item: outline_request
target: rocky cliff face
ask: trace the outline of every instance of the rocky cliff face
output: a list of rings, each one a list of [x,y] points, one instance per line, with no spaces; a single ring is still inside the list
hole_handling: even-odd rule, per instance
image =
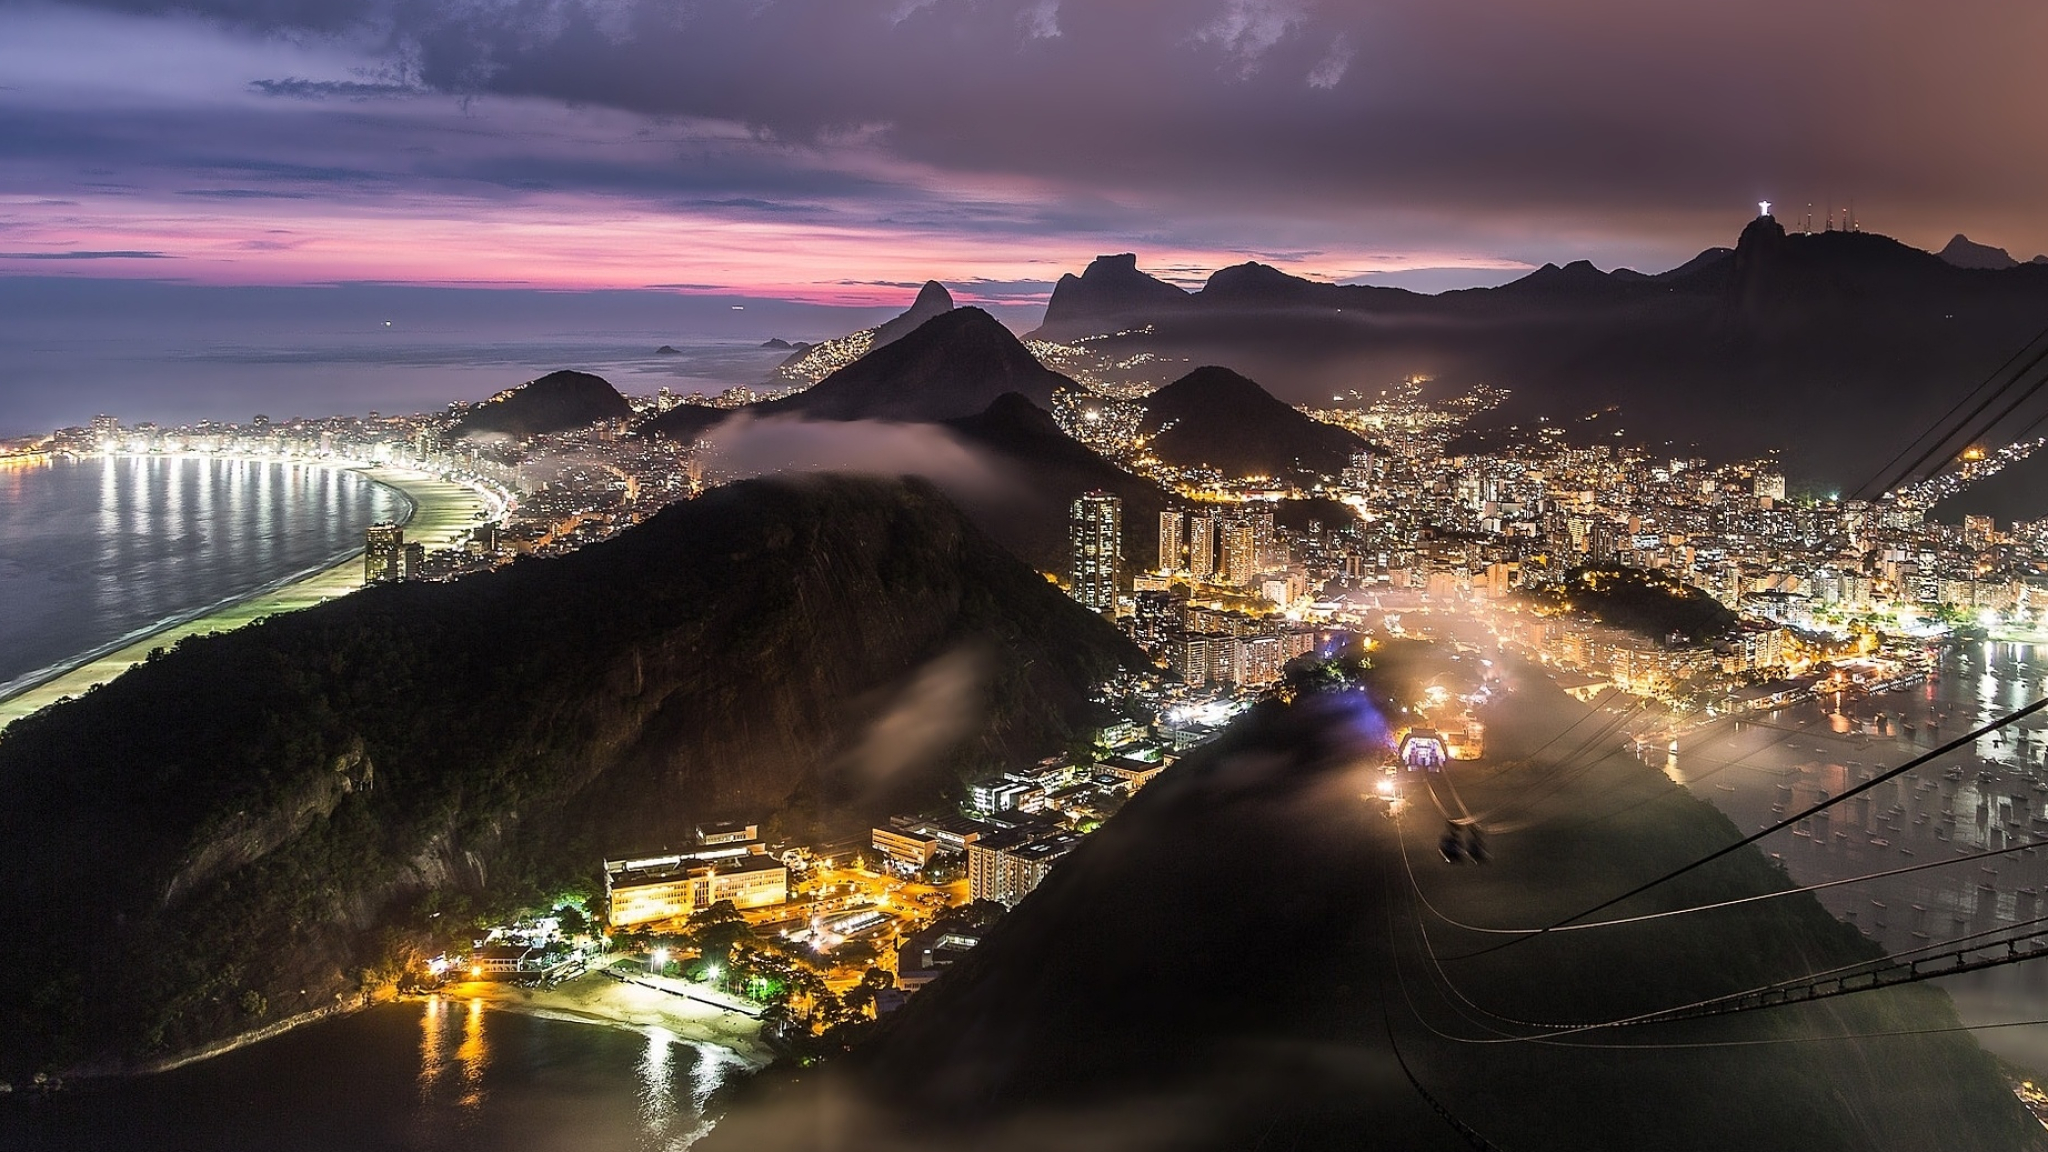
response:
[[[1065,274],[1056,282],[1042,326],[1033,334],[1052,339],[1064,339],[1114,330],[1122,319],[1141,316],[1150,317],[1184,308],[1190,300],[1188,292],[1139,270],[1135,253],[1097,256],[1079,276]]]
[[[12,726],[0,741],[0,895],[28,930],[1,938],[0,1076],[179,1051],[352,995],[388,949],[385,933],[432,909],[473,907],[593,883],[601,856],[686,841],[696,821],[739,816],[796,826],[852,824],[954,790],[963,766],[1043,755],[1090,721],[1089,685],[1138,654],[1113,631],[1002,551],[928,485],[829,478],[801,484],[744,483],[669,510],[609,543],[447,585],[391,585],[181,647],[100,689]]]

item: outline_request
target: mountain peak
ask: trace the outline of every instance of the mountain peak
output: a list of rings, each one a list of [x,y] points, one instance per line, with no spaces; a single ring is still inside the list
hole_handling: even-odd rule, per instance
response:
[[[1367,449],[1367,442],[1343,428],[1318,422],[1280,401],[1255,382],[1228,368],[1204,365],[1149,395],[1141,430],[1151,436],[1151,448],[1160,459],[1186,467],[1213,467],[1231,476],[1281,476],[1300,470],[1332,476],[1349,464],[1352,453]]]
[[[1755,250],[1784,243],[1786,239],[1786,225],[1782,225],[1774,215],[1760,215],[1755,219],[1751,219],[1743,229],[1743,235],[1735,241],[1735,253],[1739,259],[1744,250]]]
[[[989,425],[1002,425],[1038,434],[1066,435],[1050,413],[1023,394],[1014,391],[1004,393],[991,402],[987,408],[969,420]]]
[[[1095,334],[1115,330],[1117,319],[1143,312],[1183,306],[1191,299],[1187,292],[1139,270],[1135,253],[1098,255],[1079,276],[1064,274],[1055,285],[1040,332],[1051,336]]]
[[[2005,249],[1973,242],[1966,235],[1958,232],[1937,255],[1949,264],[1962,268],[1980,270],[2003,270],[2020,264]]]
[[[931,319],[955,309],[955,302],[944,285],[934,279],[923,284],[910,309],[879,326],[875,331],[873,347],[878,348],[901,338]]]
[[[1242,263],[1222,268],[1211,274],[1202,291],[1204,298],[1228,298],[1271,295],[1277,292],[1291,293],[1312,283],[1284,272],[1277,268],[1257,261],[1247,261]]]
[[[1256,382],[1229,368],[1213,365],[1198,367],[1154,394],[1157,398],[1169,394],[1193,403],[1282,404]]]
[[[602,376],[574,370],[558,370],[499,394],[473,408],[458,421],[452,433],[457,437],[482,434],[500,434],[523,438],[584,427],[601,421],[623,419],[632,416],[631,404]]]
[[[833,373],[805,392],[761,406],[762,415],[788,414],[827,420],[941,421],[979,413],[1004,393],[1016,392],[1042,407],[1050,407],[1055,387],[1073,387],[1072,382],[1044,367],[1005,326],[984,310],[971,306],[951,309],[923,321],[901,337]]]

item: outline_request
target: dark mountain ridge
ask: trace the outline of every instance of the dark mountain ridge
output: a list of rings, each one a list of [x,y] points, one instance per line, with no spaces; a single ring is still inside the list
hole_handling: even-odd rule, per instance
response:
[[[559,370],[500,394],[470,409],[458,420],[450,434],[455,437],[494,434],[523,438],[576,429],[603,421],[627,419],[633,415],[630,403],[604,377],[573,370]]]
[[[936,281],[927,281],[922,287],[909,309],[876,328],[872,347],[878,348],[894,342],[915,330],[928,320],[952,310],[955,306],[954,300],[945,286]]]
[[[391,957],[394,937],[427,913],[589,887],[602,854],[684,842],[696,820],[742,817],[794,829],[847,827],[957,791],[964,770],[1032,759],[1063,746],[1093,718],[1088,693],[1099,677],[1144,658],[1110,627],[1007,555],[925,483],[820,478],[801,483],[744,482],[674,507],[604,544],[451,583],[391,585],[182,645],[100,688],[12,725],[0,739],[0,898],[27,929],[0,936],[0,993],[0,1080],[38,1070],[121,1065],[184,1050],[356,995]],[[874,744],[870,725],[902,708],[943,709],[958,727],[926,748]]]
[[[1218,270],[1201,291],[1176,297],[1097,296],[1057,287],[1038,336],[1054,339],[1127,331],[1098,345],[1108,355],[1151,354],[1227,366],[1263,382],[1284,400],[1304,400],[1421,374],[1449,393],[1482,383],[1509,389],[1509,401],[1491,417],[1500,425],[1567,419],[1619,405],[1625,440],[1737,459],[1780,447],[1794,476],[1845,485],[1857,483],[2037,332],[2048,309],[2048,265],[2025,264],[1996,270],[1966,268],[1872,232],[1787,233],[1774,219],[1757,218],[1732,249],[1713,249],[1664,273],[1604,272],[1584,262],[1545,267],[1506,285],[1425,295],[1395,288],[1317,283],[1253,263]]]
[[[1076,387],[1071,380],[1044,367],[1008,329],[983,309],[963,306],[935,316],[896,341],[876,349],[795,396],[755,406],[760,416],[793,415],[811,419],[935,422],[976,414],[1004,393],[1017,392],[1042,407],[1050,407],[1055,388]]]
[[[1286,477],[1296,472],[1333,476],[1349,464],[1353,453],[1367,450],[1369,443],[1346,429],[1312,419],[1272,396],[1256,383],[1224,367],[1201,367],[1147,396],[1140,431],[1149,437],[1149,448],[1160,460],[1183,466],[1211,466],[1230,476]]]
[[[2019,263],[2003,248],[1975,243],[1962,233],[1957,233],[1937,255],[1945,261],[1958,267],[1997,270],[2013,267]]]
[[[1170,312],[1188,304],[1189,293],[1137,269],[1135,253],[1097,256],[1080,275],[1064,274],[1055,284],[1040,333],[1090,334],[1068,330],[1088,327],[1093,331],[1109,331],[1113,329],[1090,327],[1115,317]]]
[[[981,502],[966,494],[956,495],[986,530],[1018,556],[1045,571],[1066,572],[1070,559],[1069,508],[1076,497],[1091,491],[1108,491],[1122,500],[1124,558],[1129,571],[1151,570],[1158,566],[1158,515],[1176,504],[1164,489],[1111,463],[1063,431],[1050,414],[1019,393],[999,397],[982,413],[945,422],[946,426],[1001,467],[1010,482],[1010,492],[992,496]]]
[[[1070,379],[1045,368],[1006,327],[981,308],[961,307],[937,314],[895,341],[875,349],[796,395],[731,410],[681,406],[641,424],[639,432],[676,439],[695,439],[739,411],[762,417],[787,416],[813,420],[849,421],[938,422],[978,414],[1005,393],[1017,392],[1041,407],[1050,407],[1055,388],[1078,388]]]
[[[1433,853],[1439,820],[1425,798],[1399,826],[1369,796],[1384,777],[1360,767],[1375,723],[1455,664],[1392,645],[1374,654],[1384,671],[1413,665],[1401,689],[1264,704],[1215,743],[1171,767],[1062,862],[980,944],[888,1020],[839,1067],[765,1079],[743,1091],[702,1147],[707,1151],[1086,1147],[1105,1150],[1587,1148],[1862,1150],[1878,1141],[1889,1150],[2030,1149],[2041,1137],[1986,1054],[1964,1033],[1847,1041],[1856,1032],[1955,1027],[1946,996],[1922,985],[1698,1023],[1633,1028],[1538,1044],[1501,1042],[1501,1036],[1545,1033],[1507,1020],[1601,1020],[1726,992],[1794,972],[1868,960],[1879,950],[1805,894],[1699,918],[1529,942],[1468,963],[1449,959],[1501,939],[1456,932],[1421,906],[1418,890],[1448,915],[1483,924],[1547,923],[1740,835],[1720,812],[1626,755],[1586,764],[1523,830],[1495,835],[1487,868],[1445,866]],[[1524,686],[1488,714],[1489,748],[1509,766],[1588,716],[1526,665],[1514,668]],[[1616,916],[1786,888],[1784,873],[1753,848],[1614,912]],[[1476,768],[1458,781],[1475,808],[1527,794],[1526,775]],[[1437,1102],[1480,1134],[1469,1140],[1431,1109]],[[1602,1049],[1599,1044],[1667,1043],[1677,1048]]]

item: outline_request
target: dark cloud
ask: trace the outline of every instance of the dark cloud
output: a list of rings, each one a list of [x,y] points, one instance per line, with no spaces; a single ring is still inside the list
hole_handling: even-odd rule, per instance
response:
[[[1704,5],[1647,5],[1619,0],[1211,0],[1169,5],[1147,0],[929,0],[575,0],[498,6],[467,0],[314,3],[181,0],[175,6],[261,29],[371,29],[402,50],[420,82],[445,91],[539,96],[656,114],[722,117],[788,142],[869,138],[892,154],[960,171],[1022,173],[1103,188],[1135,187],[1182,201],[1451,210],[1514,207],[1589,216],[1603,211],[1651,219],[1775,194],[1782,201],[1857,196],[1873,219],[1935,210],[2007,213],[2031,209],[2048,178],[2048,158],[2023,143],[2042,134],[2047,83],[2028,55],[2048,35],[2048,9],[1983,0],[1925,7],[1826,0],[1796,6],[1753,0]],[[167,10],[158,0],[116,1],[115,8]]]
[[[127,251],[59,250],[55,251],[32,251],[0,252],[0,260],[53,261],[96,260],[156,260],[177,258],[166,253],[147,251]]]
[[[1775,199],[1783,216],[1854,200],[1866,225],[1932,246],[1959,230],[2020,252],[2048,248],[2048,225],[2036,208],[2048,186],[2048,80],[2031,55],[2048,37],[2048,7],[1989,0],[1922,5],[1740,0],[1684,5],[1617,0],[245,0],[96,0],[37,11],[198,18],[264,63],[227,81],[248,99],[120,109],[0,105],[0,188],[36,193],[94,186],[105,172],[175,191],[202,182],[339,196],[607,194],[690,214],[997,238],[1103,236],[1104,251],[1238,252],[1348,276],[1372,267],[1344,254],[1381,248],[1441,266],[1472,256],[1531,263],[1578,257],[1654,270],[1730,237],[1756,199]],[[301,48],[329,52],[326,71],[290,55]],[[1168,273],[1195,282],[1210,269],[1189,264]]]
[[[340,98],[356,100],[417,95],[421,89],[405,84],[353,81],[318,81],[294,78],[252,80],[249,89],[268,96],[313,100]]]
[[[188,189],[180,190],[176,193],[181,196],[210,199],[232,200],[247,199],[303,199],[309,197],[309,193],[271,190],[239,188],[223,188],[221,189]]]

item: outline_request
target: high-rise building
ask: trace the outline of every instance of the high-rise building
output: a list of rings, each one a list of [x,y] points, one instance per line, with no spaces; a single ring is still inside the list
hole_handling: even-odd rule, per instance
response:
[[[1164,648],[1183,624],[1182,608],[1184,602],[1174,597],[1169,591],[1137,591],[1134,597],[1133,638],[1148,651],[1156,654]]]
[[[1079,837],[1070,833],[1048,833],[1019,828],[982,839],[968,846],[968,869],[971,899],[993,900],[1012,907],[1019,902],[1042,881],[1056,863],[1078,845]]]
[[[1191,515],[1188,520],[1188,571],[1194,580],[1207,581],[1213,576],[1215,569],[1214,520],[1208,515]]]
[[[1221,530],[1222,582],[1240,587],[1247,586],[1259,570],[1257,548],[1257,530],[1254,524],[1246,519],[1234,517],[1224,521]]]
[[[1158,570],[1163,573],[1176,571],[1183,567],[1185,543],[1184,536],[1185,515],[1179,511],[1160,512],[1159,521],[1159,553]]]
[[[365,568],[365,583],[399,580],[404,577],[404,562],[405,546],[402,527],[391,522],[380,522],[370,526],[366,531]]]
[[[1251,512],[1248,517],[1253,531],[1253,565],[1259,573],[1284,565],[1284,561],[1279,555],[1279,544],[1275,529],[1275,516],[1269,509]]]
[[[1072,593],[1075,599],[1092,609],[1106,615],[1114,614],[1122,561],[1121,550],[1121,500],[1116,495],[1100,491],[1091,491],[1076,499],[1071,506],[1070,521],[1072,548]]]

